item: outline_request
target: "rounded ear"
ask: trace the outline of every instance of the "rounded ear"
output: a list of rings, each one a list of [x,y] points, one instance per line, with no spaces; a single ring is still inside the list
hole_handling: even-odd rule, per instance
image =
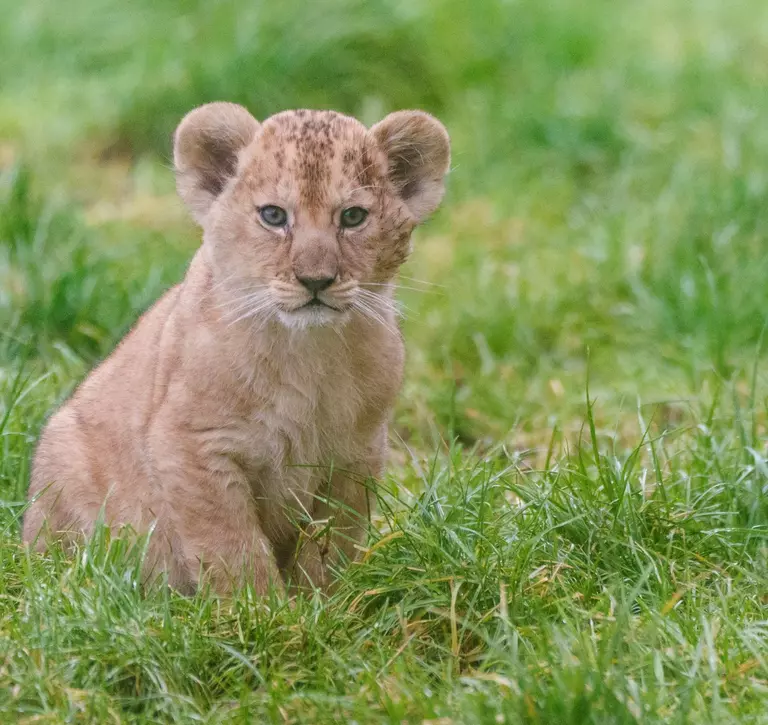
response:
[[[444,192],[444,177],[449,170],[450,160],[450,140],[446,129],[436,118],[422,111],[399,111],[389,115],[371,128],[371,132],[388,159],[390,179],[418,223],[424,220],[439,207]]]
[[[212,204],[227,183],[237,172],[238,153],[253,140],[260,125],[244,107],[231,103],[217,102],[199,107],[187,114],[176,129],[174,136],[173,151],[178,193],[197,222],[202,224]]]

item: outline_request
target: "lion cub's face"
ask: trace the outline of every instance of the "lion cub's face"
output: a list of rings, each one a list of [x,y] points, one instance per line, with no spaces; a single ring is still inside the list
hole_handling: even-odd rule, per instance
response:
[[[391,303],[386,288],[409,253],[411,230],[439,205],[450,156],[447,132],[436,119],[419,111],[397,112],[370,129],[349,117],[326,111],[283,112],[259,124],[242,106],[216,102],[194,110],[182,121],[175,135],[174,153],[179,193],[203,228],[216,278],[214,282],[229,291],[233,304],[230,318],[278,319],[290,328],[340,323],[356,312],[376,320]]]

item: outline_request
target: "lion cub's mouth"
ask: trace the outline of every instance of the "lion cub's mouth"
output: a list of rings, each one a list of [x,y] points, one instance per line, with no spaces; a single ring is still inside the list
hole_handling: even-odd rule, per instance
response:
[[[279,310],[279,319],[289,328],[302,329],[342,324],[348,320],[348,310],[328,303],[316,297],[314,297],[305,303],[290,310]]]
[[[306,303],[297,309],[307,309],[320,307],[321,308],[325,308],[338,312],[342,311],[338,308],[325,302],[318,298],[314,297]]]

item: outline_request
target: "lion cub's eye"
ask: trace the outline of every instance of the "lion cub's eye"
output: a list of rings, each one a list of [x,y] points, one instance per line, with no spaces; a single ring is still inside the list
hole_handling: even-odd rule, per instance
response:
[[[281,207],[274,205],[268,205],[260,208],[259,213],[261,218],[267,225],[277,227],[285,226],[287,222],[287,212]]]
[[[368,211],[360,207],[350,207],[342,211],[340,219],[342,228],[351,228],[359,226],[365,221],[368,215]]]

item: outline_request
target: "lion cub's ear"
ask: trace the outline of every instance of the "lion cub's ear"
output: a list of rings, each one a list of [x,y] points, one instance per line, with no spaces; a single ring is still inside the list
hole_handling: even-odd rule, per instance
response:
[[[258,123],[246,109],[236,104],[221,102],[216,102],[199,107],[186,115],[174,133],[174,161],[178,192],[196,221],[202,225],[211,206],[228,181],[237,172],[238,153],[253,140],[259,127]]]
[[[418,223],[423,221],[438,207],[444,192],[444,176],[448,172],[450,163],[450,141],[446,129],[436,118],[422,111],[399,111],[389,115],[371,128],[371,132],[388,158],[390,178]]]

